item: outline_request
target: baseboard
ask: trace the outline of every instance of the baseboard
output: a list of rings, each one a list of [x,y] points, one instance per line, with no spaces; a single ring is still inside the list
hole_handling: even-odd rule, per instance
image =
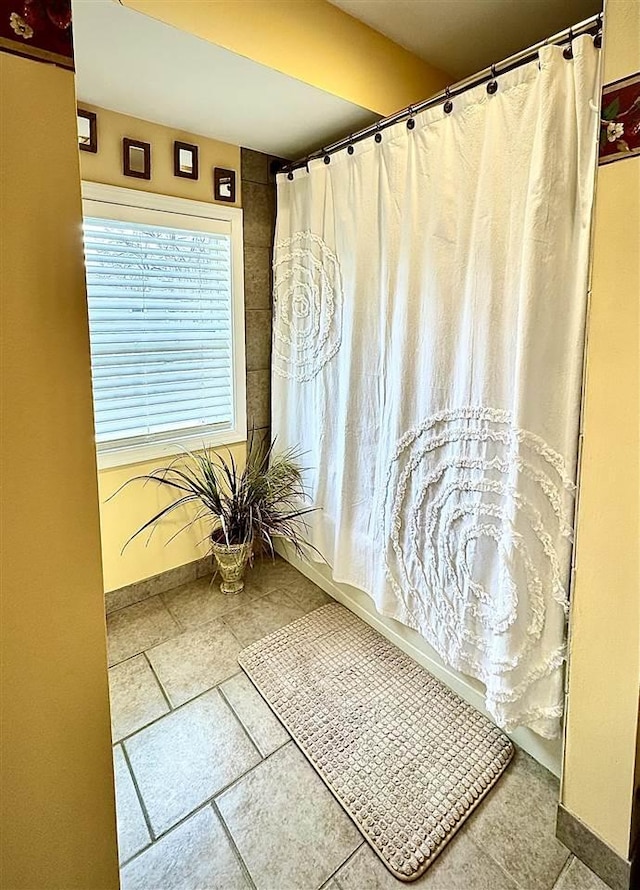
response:
[[[189,563],[168,570],[164,572],[105,593],[105,607],[108,614],[158,594],[172,589],[188,582],[212,573],[212,559],[210,555]]]
[[[621,856],[560,803],[557,810],[556,836],[567,848],[613,890],[633,890],[631,871],[631,862]]]
[[[437,654],[418,633],[377,611],[372,599],[364,592],[350,585],[335,581],[331,575],[329,567],[323,564],[306,562],[297,557],[292,549],[278,543],[275,549],[299,571],[377,630],[491,720],[484,704],[483,688],[480,683],[451,669],[440,660]],[[560,739],[549,741],[524,727],[508,734],[516,744],[556,776],[561,776],[562,744]]]

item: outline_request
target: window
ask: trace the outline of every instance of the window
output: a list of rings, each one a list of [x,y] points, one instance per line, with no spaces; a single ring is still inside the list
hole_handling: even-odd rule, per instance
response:
[[[105,467],[151,459],[191,448],[235,442],[246,439],[241,220],[241,210],[85,182],[84,187],[84,235],[96,437],[99,465]]]

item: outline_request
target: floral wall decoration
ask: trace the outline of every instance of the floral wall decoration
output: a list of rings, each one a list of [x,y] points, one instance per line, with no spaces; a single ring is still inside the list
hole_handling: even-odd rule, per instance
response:
[[[71,17],[71,0],[0,0],[0,50],[26,56],[72,69],[74,68]]]
[[[640,154],[640,72],[603,87],[600,139],[599,164],[604,164],[616,160]]]

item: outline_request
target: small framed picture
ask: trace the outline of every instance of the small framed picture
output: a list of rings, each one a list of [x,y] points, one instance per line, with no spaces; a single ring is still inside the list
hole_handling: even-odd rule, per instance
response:
[[[97,153],[98,148],[97,137],[97,115],[93,112],[77,109],[78,146],[80,150],[95,153]]]
[[[174,176],[197,180],[199,175],[198,164],[198,146],[179,141],[174,141]]]
[[[147,180],[151,180],[151,147],[150,143],[140,141],[127,138],[123,138],[123,172],[125,176],[129,176]]]
[[[214,199],[218,201],[229,202],[234,203],[236,199],[236,174],[235,170],[214,167]]]
[[[599,164],[605,164],[622,159],[640,155],[640,73],[635,73],[629,76],[604,86],[602,92],[602,108],[600,126],[599,153]]]

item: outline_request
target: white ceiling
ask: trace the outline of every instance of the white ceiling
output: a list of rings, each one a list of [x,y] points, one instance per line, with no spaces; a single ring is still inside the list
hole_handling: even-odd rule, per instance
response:
[[[466,77],[602,10],[602,0],[330,0],[330,2],[430,63],[459,79]]]
[[[296,158],[376,119],[370,111],[203,40],[121,6],[116,0],[73,0],[73,21],[78,97],[81,101],[179,129],[287,158]]]

